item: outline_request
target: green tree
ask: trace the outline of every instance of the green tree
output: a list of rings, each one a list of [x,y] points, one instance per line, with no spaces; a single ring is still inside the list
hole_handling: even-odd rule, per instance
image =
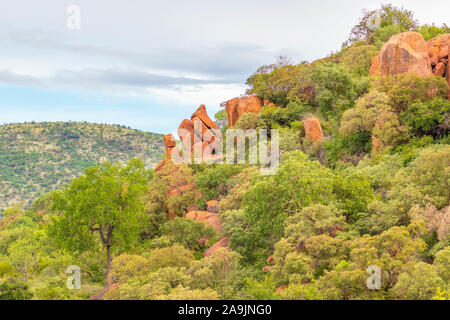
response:
[[[182,217],[177,217],[172,220],[166,222],[162,228],[164,235],[168,236],[172,243],[178,243],[187,248],[191,250],[200,250],[205,247],[207,243],[206,243],[205,239],[211,239],[215,234],[214,230],[210,227],[201,222],[196,222],[193,220]]]
[[[396,7],[391,4],[381,5],[380,14],[380,27],[385,28],[393,25],[398,26],[398,31],[402,32],[414,30],[418,27],[418,23],[415,19],[412,11]],[[349,38],[343,46],[348,46],[362,42],[374,44],[373,37],[376,30],[369,27],[371,21],[374,17],[376,10],[371,10],[365,12],[359,23],[352,28]]]
[[[105,248],[109,274],[111,263],[112,255],[125,249],[130,248],[138,242],[140,234],[148,222],[144,214],[145,210],[141,199],[148,180],[148,174],[140,160],[134,158],[126,166],[114,165],[106,162],[86,170],[85,175],[73,180],[72,184],[59,192],[54,194],[52,208],[59,213],[54,219],[49,227],[49,234],[60,244],[70,250],[83,252],[93,248],[99,241]]]

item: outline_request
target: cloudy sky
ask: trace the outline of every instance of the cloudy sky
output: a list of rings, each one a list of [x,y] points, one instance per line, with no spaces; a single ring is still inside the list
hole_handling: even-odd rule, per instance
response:
[[[0,123],[32,121],[83,121],[122,124],[138,129],[162,133],[174,132],[181,120],[189,116],[201,104],[205,104],[212,118],[221,102],[245,93],[245,80],[260,65],[274,62],[276,56],[287,55],[295,62],[306,60],[311,61],[338,50],[362,14],[363,9],[375,9],[387,1],[369,0],[310,1],[292,0],[167,0],[163,1],[145,0],[16,0],[0,2]],[[449,23],[450,1],[392,0],[392,4],[413,10],[421,23]],[[68,8],[76,4],[81,10],[81,29],[71,30],[67,26]]]

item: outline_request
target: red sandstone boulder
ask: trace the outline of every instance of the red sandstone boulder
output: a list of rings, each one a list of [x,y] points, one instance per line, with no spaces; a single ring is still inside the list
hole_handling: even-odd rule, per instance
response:
[[[370,70],[369,72],[371,76],[379,76],[380,74],[380,70],[381,68],[379,56],[376,56],[372,58],[372,60]]]
[[[220,133],[212,131],[213,129],[217,130],[218,128],[215,122],[210,119],[207,113],[204,105],[201,105],[192,115],[190,120],[187,119],[183,120],[178,129],[178,133],[182,142],[183,146],[183,150],[194,150],[195,147],[200,147],[202,151],[202,156],[204,152],[212,153],[214,154],[219,137]],[[190,145],[187,145],[187,141],[183,135],[183,129],[190,133]]]
[[[164,136],[164,140],[165,146],[166,148],[175,147],[176,145],[176,143],[174,138],[172,134],[168,134]]]
[[[221,232],[222,227],[221,224],[219,216],[217,213],[213,213],[206,211],[192,211],[187,213],[186,218],[191,219],[197,222],[202,222],[206,224],[207,226],[211,226],[216,232]]]
[[[218,129],[218,127],[215,122],[211,120],[206,111],[206,109],[205,105],[201,105],[191,116],[191,120],[192,122],[194,118],[198,118],[202,121],[204,125],[210,129]]]
[[[229,248],[230,236],[228,236],[221,239],[217,242],[215,243],[209,248],[203,252],[203,256],[206,257],[208,257],[214,254],[218,249],[223,248]]]
[[[208,212],[217,213],[219,212],[219,207],[218,209],[219,201],[217,200],[211,200],[206,202]]]
[[[396,75],[397,74],[412,72],[422,76],[428,76],[432,74],[431,63],[430,61],[426,43],[421,34],[416,32],[405,32],[393,36],[381,49],[378,56],[378,62],[375,58],[372,62],[371,74],[374,75],[378,72],[377,64],[379,64],[379,74],[382,76]]]
[[[263,104],[263,100],[256,96],[245,96],[247,97],[235,98],[227,101],[226,106],[226,111],[228,119],[229,127],[233,127],[241,116],[246,113],[258,113],[262,110]]]
[[[305,135],[306,139],[307,139],[314,142],[314,143],[322,141],[324,137],[323,134],[322,128],[320,122],[320,120],[316,118],[308,118],[310,119],[303,120],[303,124],[305,131]]]
[[[445,58],[446,56],[448,60],[448,58],[449,50],[448,52],[448,47],[450,44],[450,34],[444,34],[444,35],[437,37],[434,38],[426,42],[426,44],[427,50],[431,65],[433,68],[438,64],[440,60]]]
[[[190,135],[190,143],[193,144],[194,138],[194,129],[193,125],[191,121],[187,119],[184,119],[179,126],[177,131],[181,141],[184,143],[184,136],[182,130],[186,130]]]
[[[173,151],[176,146],[176,142],[172,134],[168,134],[164,136],[165,150],[165,159],[155,166],[154,171],[158,171],[162,169],[167,162],[171,160],[171,155]]]

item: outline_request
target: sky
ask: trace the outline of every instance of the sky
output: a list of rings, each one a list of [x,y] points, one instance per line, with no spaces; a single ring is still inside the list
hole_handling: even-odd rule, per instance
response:
[[[288,0],[229,0],[225,1],[207,0],[168,0],[164,1],[144,0],[15,0],[0,2],[0,124],[29,121],[85,121],[97,123],[119,124],[142,130],[160,133],[173,133],[184,118],[188,118],[200,104],[205,104],[211,119],[220,107],[220,103],[245,93],[245,80],[261,65],[273,63],[278,55],[289,56],[293,62],[313,61],[338,50],[362,15],[364,9],[376,9],[388,1],[368,0],[318,0],[314,1]],[[420,23],[450,24],[450,1],[390,0],[391,4],[413,10]],[[79,9],[79,21],[75,12],[67,9],[74,5]]]

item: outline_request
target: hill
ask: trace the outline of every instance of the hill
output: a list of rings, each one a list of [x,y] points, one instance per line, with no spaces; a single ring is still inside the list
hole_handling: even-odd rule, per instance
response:
[[[163,150],[163,142],[162,135],[130,129],[122,126],[71,122],[46,122],[42,123],[33,123],[11,124],[0,126],[0,211],[20,201],[28,202],[37,196],[57,188],[66,183],[70,182],[72,178],[82,173],[85,168],[92,166],[101,160],[106,159],[112,162],[125,162],[131,158],[138,157],[142,159],[147,168],[151,168],[161,159]]]

